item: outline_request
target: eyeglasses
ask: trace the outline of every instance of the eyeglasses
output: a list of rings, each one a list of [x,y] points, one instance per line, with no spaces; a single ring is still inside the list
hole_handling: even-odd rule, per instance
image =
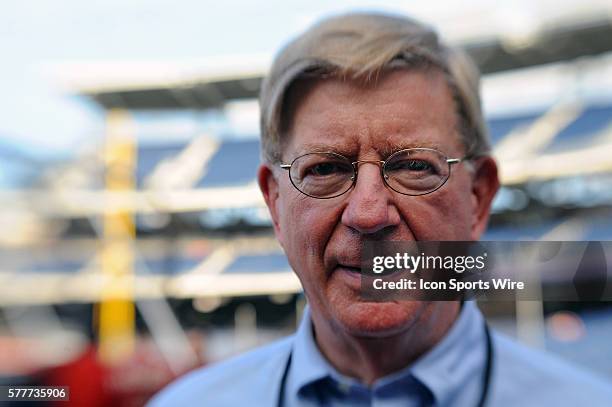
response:
[[[376,160],[367,160],[353,161],[342,155],[331,152],[320,152],[308,153],[297,157],[289,164],[280,164],[281,168],[289,171],[290,181],[297,190],[306,195],[314,198],[323,199],[333,198],[348,192],[355,184],[357,179],[359,164],[370,163],[380,165],[382,178],[387,186],[398,193],[411,196],[417,196],[431,193],[442,187],[450,176],[451,166],[469,158],[449,158],[437,150],[429,148],[411,148],[395,152],[384,161]]]

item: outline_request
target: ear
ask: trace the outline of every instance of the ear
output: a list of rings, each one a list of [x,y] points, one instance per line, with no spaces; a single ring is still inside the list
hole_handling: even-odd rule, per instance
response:
[[[500,186],[497,166],[495,161],[492,157],[486,156],[473,161],[474,169],[472,188],[472,200],[473,220],[471,232],[471,236],[473,240],[478,240],[485,230],[488,222],[492,201]]]
[[[266,204],[269,210],[273,223],[275,233],[282,247],[282,233],[279,221],[279,212],[277,207],[279,195],[279,185],[273,170],[267,164],[263,164],[259,167],[257,175],[258,183]]]

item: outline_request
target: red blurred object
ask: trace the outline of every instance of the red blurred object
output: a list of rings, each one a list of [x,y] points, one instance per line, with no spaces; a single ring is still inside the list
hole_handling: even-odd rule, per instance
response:
[[[46,370],[41,376],[41,384],[56,386],[70,386],[70,402],[57,402],[55,406],[77,406],[98,407],[107,406],[130,407],[142,406],[157,392],[177,377],[203,364],[202,360],[194,360],[192,366],[187,367],[177,375],[173,373],[153,342],[148,339],[138,341],[134,354],[129,358],[115,365],[109,366],[102,364],[98,357],[95,346],[91,346],[76,359],[69,363]]]
[[[91,345],[80,357],[67,364],[59,366],[49,369],[42,373],[41,378],[44,385],[63,386],[69,386],[70,392],[70,399],[69,403],[63,402],[56,405],[92,406],[90,407],[117,405],[117,400],[114,400],[112,394],[106,389],[104,384],[105,378],[109,375],[109,371],[98,362],[95,348]]]

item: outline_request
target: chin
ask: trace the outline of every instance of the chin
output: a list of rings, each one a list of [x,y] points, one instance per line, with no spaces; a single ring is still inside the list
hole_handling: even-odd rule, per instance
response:
[[[365,337],[378,338],[391,336],[399,334],[411,328],[418,320],[426,308],[426,303],[419,301],[385,302],[372,302],[354,301],[349,303],[339,304],[335,311],[335,315],[336,319],[344,330],[351,335],[359,337]]]

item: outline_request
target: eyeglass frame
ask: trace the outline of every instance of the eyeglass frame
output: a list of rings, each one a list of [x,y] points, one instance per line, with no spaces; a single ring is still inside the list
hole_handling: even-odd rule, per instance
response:
[[[353,188],[357,181],[359,164],[364,163],[374,163],[379,165],[384,184],[393,191],[406,196],[421,196],[430,194],[436,191],[446,184],[451,175],[451,169],[453,164],[458,164],[475,158],[469,154],[461,158],[449,158],[443,153],[433,148],[421,147],[414,147],[399,150],[392,153],[388,156],[386,160],[358,160],[353,162],[347,157],[341,154],[331,151],[317,151],[305,153],[293,159],[290,164],[279,164],[280,168],[288,171],[289,179],[294,188],[304,195],[317,199],[331,199],[345,194]],[[389,177],[385,172],[385,164],[394,156],[405,151],[422,150],[432,151],[443,157],[448,166],[448,175],[441,184],[432,190],[421,194],[410,194],[398,191],[391,186],[387,181]],[[350,163],[353,169],[353,174],[351,178],[352,183],[346,190],[336,195],[328,197],[318,197],[306,193],[296,186],[292,178],[290,169],[297,160],[307,155],[312,154],[330,154],[346,160]]]

